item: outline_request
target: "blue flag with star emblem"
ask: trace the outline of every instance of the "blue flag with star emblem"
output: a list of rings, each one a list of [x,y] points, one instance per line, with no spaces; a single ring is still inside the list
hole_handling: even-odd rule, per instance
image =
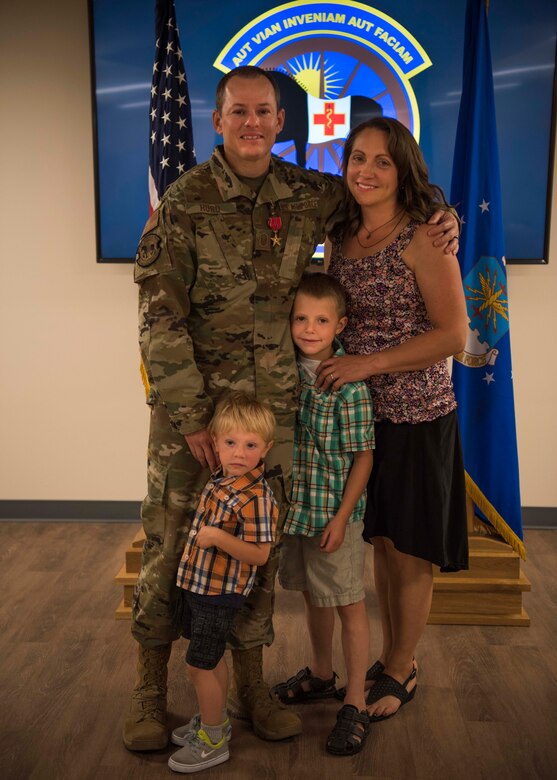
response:
[[[467,0],[462,94],[457,128],[451,190],[451,200],[463,221],[459,256],[469,321],[466,348],[453,359],[453,377],[463,444],[467,493],[479,511],[505,540],[524,558],[525,552],[523,542],[509,324],[509,312],[506,274],[493,82],[485,0]]]
[[[193,141],[190,100],[173,0],[157,0],[155,10],[156,51],[153,69],[150,109],[149,197],[151,210],[156,208],[167,187],[185,171],[196,164]]]

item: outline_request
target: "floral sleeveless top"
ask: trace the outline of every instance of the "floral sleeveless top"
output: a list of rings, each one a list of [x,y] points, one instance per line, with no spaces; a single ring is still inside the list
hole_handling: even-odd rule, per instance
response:
[[[348,323],[340,338],[348,354],[372,354],[400,344],[407,340],[433,328],[413,273],[400,258],[420,223],[412,220],[391,244],[375,254],[360,258],[346,258],[341,251],[343,236],[338,236],[333,240],[332,255],[328,272],[342,283],[347,295]],[[377,420],[387,419],[396,423],[414,423],[431,421],[447,414],[457,407],[446,361],[444,360],[428,368],[414,371],[372,376],[366,381],[371,391]]]

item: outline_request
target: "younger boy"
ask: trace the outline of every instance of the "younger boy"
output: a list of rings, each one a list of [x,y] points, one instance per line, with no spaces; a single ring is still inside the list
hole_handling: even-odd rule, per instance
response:
[[[305,599],[307,621],[312,647],[312,664],[274,688],[281,701],[287,704],[330,697],[335,694],[335,675],[332,665],[332,649],[335,608],[341,620],[343,649],[347,675],[345,703],[337,715],[337,721],[327,741],[327,751],[340,755],[353,755],[363,748],[369,726],[364,697],[369,639],[369,630],[363,587],[365,542],[362,538],[365,490],[373,464],[374,429],[371,396],[364,382],[346,384],[336,390],[322,392],[315,388],[315,372],[321,361],[345,353],[336,339],[347,323],[345,294],[339,282],[323,273],[313,273],[302,276],[291,314],[291,334],[298,351],[298,363],[301,382],[301,395],[295,435],[292,502],[285,523],[279,569],[279,580],[283,588],[302,591]]]
[[[184,745],[168,761],[170,768],[177,772],[191,773],[222,763],[229,758],[228,742],[231,730],[225,706],[228,692],[228,669],[224,656],[228,636],[237,611],[252,588],[257,567],[266,563],[276,530],[278,508],[269,486],[265,480],[263,460],[274,442],[275,418],[268,407],[243,393],[228,394],[218,405],[209,428],[221,464],[203,490],[178,570],[177,583],[180,589],[177,622],[184,636],[190,640],[186,655],[186,664],[196,691],[200,711],[186,725],[175,730],[171,738],[175,744]]]

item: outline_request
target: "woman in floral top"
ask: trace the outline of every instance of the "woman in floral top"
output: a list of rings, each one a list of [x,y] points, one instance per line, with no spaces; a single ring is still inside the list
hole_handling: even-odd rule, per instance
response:
[[[417,685],[415,651],[429,616],[433,585],[432,562],[449,572],[468,567],[464,474],[454,395],[446,359],[464,348],[467,329],[467,314],[457,258],[432,245],[426,222],[438,208],[449,208],[441,190],[431,183],[419,147],[409,131],[395,119],[376,118],[358,126],[350,134],[344,148],[343,176],[347,191],[347,219],[333,237],[329,272],[343,284],[347,293],[349,323],[341,338],[347,354],[324,361],[319,368],[318,385],[337,388],[348,382],[366,380],[372,392],[376,418],[376,444],[374,468],[369,482],[364,535],[374,546],[375,582],[380,608],[383,637],[382,653],[367,673],[370,687],[367,703],[372,722],[390,717],[414,697]]]

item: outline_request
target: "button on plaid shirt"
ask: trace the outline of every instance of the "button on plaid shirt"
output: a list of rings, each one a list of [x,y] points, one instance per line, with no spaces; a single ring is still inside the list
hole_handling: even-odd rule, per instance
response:
[[[314,387],[315,377],[299,362],[298,367],[302,384],[299,409],[296,422],[293,469],[293,484],[291,504],[284,527],[284,533],[314,536],[321,534],[340,506],[345,486],[353,460],[353,452],[371,450],[374,446],[373,406],[368,386],[363,382],[348,383],[337,391],[320,391]],[[350,522],[363,519],[366,497],[364,492],[360,498],[350,518]],[[335,351],[335,356],[344,355],[344,348],[340,347]]]
[[[275,535],[278,516],[278,507],[271,490],[264,477],[264,466],[261,464],[241,477],[224,477],[220,468],[213,474],[203,490],[178,569],[176,584],[188,591],[202,595],[238,594],[247,595],[252,587],[257,567],[237,560],[215,546],[203,550],[196,545],[197,531],[204,525],[215,526],[247,542],[256,543],[272,542]]]

